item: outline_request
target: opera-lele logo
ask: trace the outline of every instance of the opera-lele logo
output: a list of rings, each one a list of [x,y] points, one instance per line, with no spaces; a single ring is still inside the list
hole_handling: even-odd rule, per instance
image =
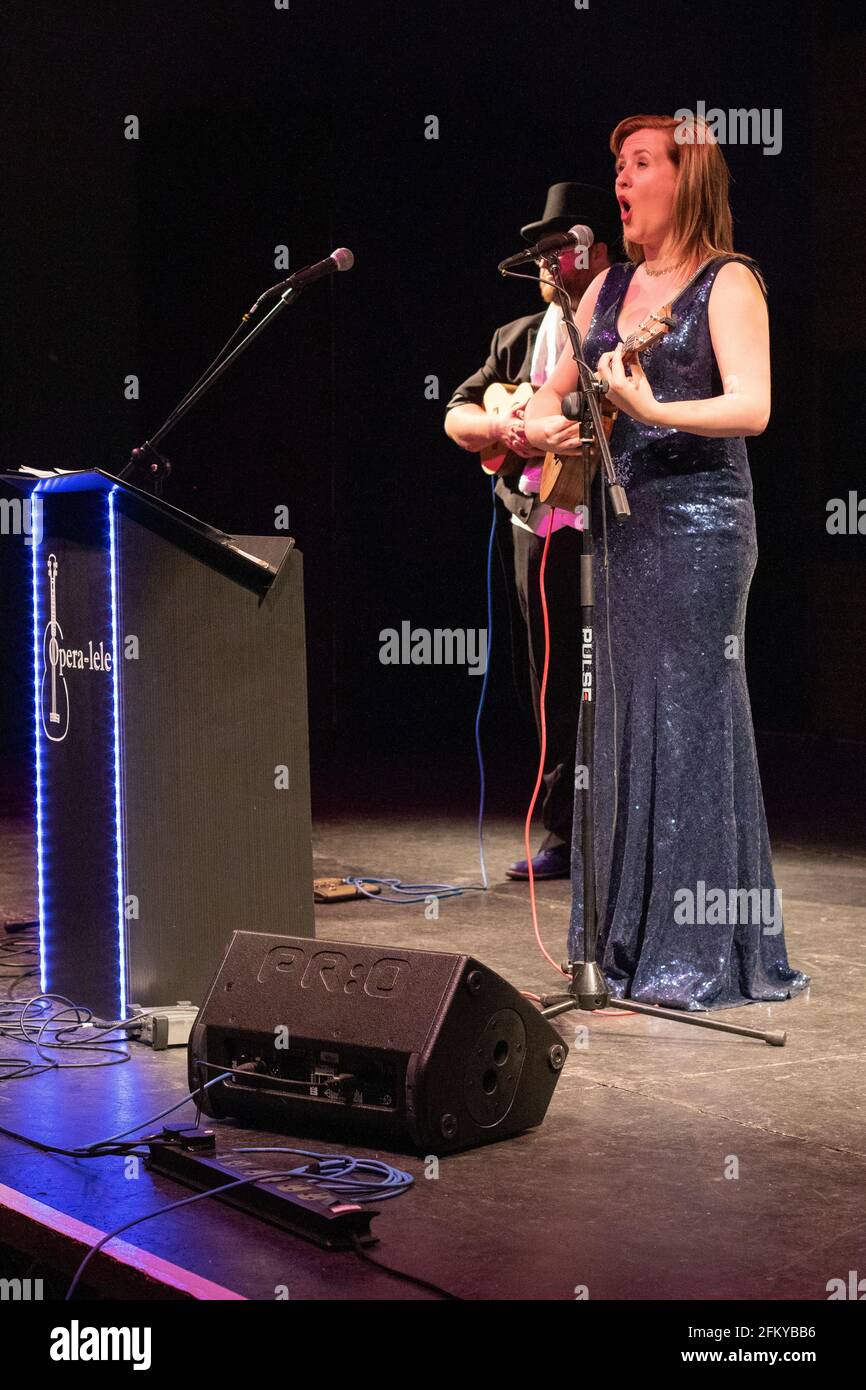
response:
[[[65,647],[63,631],[57,617],[57,591],[58,559],[53,553],[47,558],[47,571],[50,589],[50,611],[43,635],[43,670],[40,702],[42,726],[48,740],[61,743],[67,736],[70,722],[70,704],[67,672],[71,670],[88,670],[112,673],[113,653],[100,641],[96,647],[90,640],[87,649]]]

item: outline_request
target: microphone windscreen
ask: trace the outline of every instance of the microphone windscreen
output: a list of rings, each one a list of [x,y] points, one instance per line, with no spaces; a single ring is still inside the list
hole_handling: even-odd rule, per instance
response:
[[[569,236],[573,238],[578,245],[588,248],[594,244],[595,239],[594,234],[590,228],[583,224],[578,224],[569,228]]]

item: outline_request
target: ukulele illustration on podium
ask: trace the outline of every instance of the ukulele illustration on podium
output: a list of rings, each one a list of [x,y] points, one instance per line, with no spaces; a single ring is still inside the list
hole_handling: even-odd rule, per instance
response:
[[[50,618],[45,628],[43,642],[43,674],[41,690],[41,712],[44,731],[49,740],[59,742],[65,740],[69,725],[69,699],[67,681],[62,673],[59,639],[63,639],[63,632],[57,620],[56,605],[56,580],[58,565],[56,556],[52,553],[46,561],[50,585]],[[50,708],[47,702],[50,694]]]

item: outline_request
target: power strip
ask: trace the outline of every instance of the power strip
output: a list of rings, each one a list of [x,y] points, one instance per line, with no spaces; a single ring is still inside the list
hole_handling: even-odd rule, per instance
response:
[[[219,1194],[216,1199],[329,1249],[347,1249],[357,1244],[368,1245],[377,1241],[370,1228],[371,1219],[380,1213],[307,1182],[301,1177],[285,1177],[236,1187]],[[279,1155],[234,1155],[231,1166],[201,1155],[202,1148],[214,1148],[213,1131],[166,1126],[166,1140],[149,1141],[150,1157],[146,1162],[149,1169],[199,1191],[208,1191],[238,1179],[279,1169]]]

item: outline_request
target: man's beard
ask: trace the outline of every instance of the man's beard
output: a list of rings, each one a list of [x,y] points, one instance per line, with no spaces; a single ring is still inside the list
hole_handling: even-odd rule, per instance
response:
[[[563,278],[563,283],[567,293],[572,301],[578,301],[587,287],[592,277],[585,272],[577,272]],[[541,297],[546,304],[553,302],[555,297],[555,287],[550,281],[539,277],[539,286]]]

